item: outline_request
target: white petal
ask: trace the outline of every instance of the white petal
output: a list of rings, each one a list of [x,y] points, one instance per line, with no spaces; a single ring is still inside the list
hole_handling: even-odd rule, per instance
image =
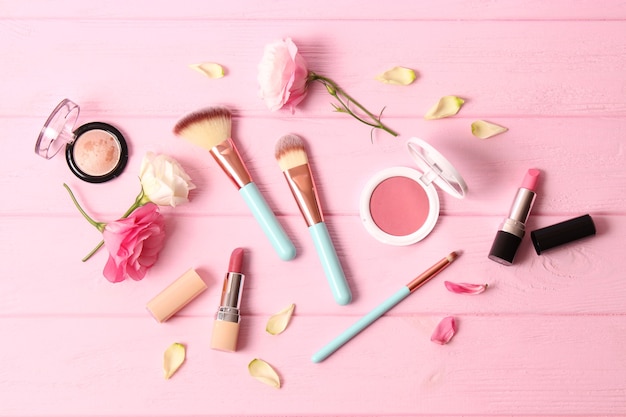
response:
[[[266,362],[260,359],[254,359],[248,364],[248,369],[251,376],[262,382],[275,388],[280,388],[280,379],[278,375],[274,369]]]
[[[460,109],[464,103],[464,101],[462,98],[455,96],[444,96],[425,114],[424,119],[439,119],[451,116],[457,114]]]
[[[473,122],[471,126],[472,134],[476,137],[482,139],[486,139],[491,137],[508,131],[508,128],[492,123],[482,120],[478,120]]]
[[[219,64],[211,62],[195,64],[190,65],[191,68],[207,76],[208,78],[215,79],[224,77],[225,73],[224,68]]]
[[[292,304],[287,307],[269,318],[266,326],[266,330],[269,334],[276,335],[280,334],[284,331],[289,323],[295,307],[295,304]]]
[[[185,360],[185,346],[179,343],[174,343],[164,352],[164,362],[163,366],[164,374],[165,378],[168,379],[178,370]]]
[[[416,78],[415,70],[403,67],[397,66],[381,74],[376,77],[377,80],[387,84],[398,85],[408,85],[414,82]]]

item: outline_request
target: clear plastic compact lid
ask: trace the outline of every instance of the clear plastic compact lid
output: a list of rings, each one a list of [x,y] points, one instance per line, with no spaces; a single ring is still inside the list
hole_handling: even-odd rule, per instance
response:
[[[66,145],[75,141],[75,136],[73,132],[79,113],[79,106],[75,103],[68,99],[64,99],[56,107],[47,120],[42,128],[35,146],[35,152],[44,158],[49,159],[56,155]]]
[[[448,194],[460,199],[464,198],[467,189],[467,185],[461,175],[452,165],[449,161],[434,148],[423,140],[418,138],[413,137],[408,140],[407,145],[410,153],[413,159],[424,174],[422,180],[427,184],[433,182]]]

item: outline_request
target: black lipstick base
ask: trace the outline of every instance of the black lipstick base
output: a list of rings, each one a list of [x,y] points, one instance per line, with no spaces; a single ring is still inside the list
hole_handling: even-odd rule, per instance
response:
[[[513,234],[500,230],[497,233],[488,256],[489,259],[504,265],[511,266],[518,248],[522,240],[521,238]]]

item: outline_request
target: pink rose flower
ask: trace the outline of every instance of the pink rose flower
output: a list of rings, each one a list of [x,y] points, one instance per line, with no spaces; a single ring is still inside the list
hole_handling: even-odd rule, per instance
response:
[[[399,134],[387,126],[381,121],[382,111],[377,115],[371,112],[342,89],[331,79],[309,70],[303,57],[299,54],[297,45],[289,38],[265,45],[264,54],[258,68],[259,95],[271,111],[275,111],[287,106],[293,112],[295,108],[306,96],[309,83],[316,81],[322,83],[330,95],[336,99],[337,104],[332,104],[335,111],[349,115],[372,128],[372,132],[376,129],[384,130],[395,137]]]
[[[309,73],[305,60],[299,53],[296,45],[291,39],[287,38],[266,45],[263,57],[259,65],[258,81],[260,86],[259,94],[271,111],[275,111],[287,106],[293,112],[296,105],[304,99],[307,93],[307,80]]]
[[[109,252],[109,258],[104,269],[104,276],[111,282],[120,282],[129,277],[135,280],[143,279],[148,269],[154,265],[158,258],[159,252],[163,248],[165,239],[164,220],[157,207],[154,203],[148,203],[134,210],[128,217],[107,224],[102,231],[105,245]]]

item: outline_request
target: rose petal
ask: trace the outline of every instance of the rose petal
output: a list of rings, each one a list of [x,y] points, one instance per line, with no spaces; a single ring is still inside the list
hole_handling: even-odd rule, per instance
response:
[[[438,103],[429,110],[424,117],[426,119],[438,119],[448,117],[457,114],[460,109],[464,103],[464,101],[462,98],[455,96],[445,96],[440,99]]]
[[[185,360],[185,345],[178,343],[174,343],[164,352],[164,360],[163,367],[165,379],[168,379],[178,370]]]
[[[449,281],[445,281],[444,284],[449,291],[454,293],[461,294],[467,294],[474,295],[479,294],[483,292],[488,288],[488,284],[482,284],[460,283],[454,283]]]
[[[194,69],[212,79],[222,78],[225,74],[224,68],[219,64],[211,62],[205,62],[207,63],[194,64],[190,65],[190,68]]]
[[[441,320],[435,329],[431,337],[431,341],[443,345],[448,343],[452,338],[456,332],[456,322],[454,317],[448,316]]]
[[[275,388],[280,388],[280,379],[278,375],[274,369],[266,362],[260,359],[254,359],[248,364],[248,369],[251,376],[262,382]]]
[[[508,128],[492,123],[483,120],[479,120],[472,123],[471,126],[472,134],[476,137],[480,139],[486,139],[491,137],[508,131]]]
[[[283,332],[286,328],[289,323],[295,307],[295,304],[292,304],[287,307],[269,318],[266,326],[266,330],[269,334],[273,335],[277,335]]]
[[[381,74],[376,77],[377,80],[387,84],[398,85],[408,85],[414,82],[416,78],[415,70],[403,67],[397,66]]]

